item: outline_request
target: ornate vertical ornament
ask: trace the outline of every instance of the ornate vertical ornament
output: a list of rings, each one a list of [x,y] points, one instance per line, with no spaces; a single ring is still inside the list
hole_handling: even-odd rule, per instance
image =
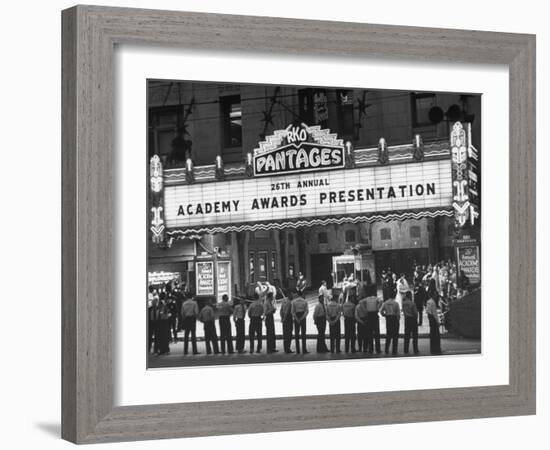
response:
[[[185,176],[187,183],[191,184],[194,183],[195,179],[194,174],[194,169],[193,162],[191,158],[186,159],[186,169]]]
[[[245,172],[248,177],[252,177],[254,173],[253,168],[253,158],[252,153],[248,152],[246,155],[245,166]]]
[[[345,146],[346,149],[345,154],[346,160],[345,167],[348,168],[354,168],[355,166],[355,156],[354,151],[352,147],[352,145],[350,141],[346,141]]]
[[[453,187],[453,207],[455,211],[455,221],[459,227],[463,227],[469,219],[470,213],[470,208],[468,184],[467,163],[468,152],[466,138],[466,133],[461,122],[456,122],[453,126],[450,137],[452,165]]]
[[[152,233],[152,241],[157,244],[164,242],[165,234],[164,218],[162,202],[163,198],[163,170],[162,163],[158,155],[154,155],[150,161],[150,179],[151,201],[151,225],[150,229]]]
[[[414,160],[418,161],[422,161],[424,158],[424,146],[423,141],[420,135],[416,134],[414,139],[413,142],[414,149],[413,156]]]
[[[379,140],[378,147],[378,162],[383,165],[387,164],[389,161],[388,147],[385,138],[381,137]]]
[[[215,176],[218,181],[222,181],[225,179],[225,175],[223,161],[221,156],[217,154],[215,162]]]

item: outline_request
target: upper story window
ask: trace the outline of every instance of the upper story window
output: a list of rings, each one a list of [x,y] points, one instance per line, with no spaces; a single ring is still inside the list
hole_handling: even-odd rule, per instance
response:
[[[381,228],[380,231],[380,239],[383,240],[391,240],[391,229],[389,228]]]
[[[354,123],[355,125],[354,117],[353,90],[337,90],[338,117],[340,133],[343,137],[350,139],[353,137],[354,131]]]
[[[318,243],[321,244],[327,244],[328,242],[328,236],[326,232],[319,232],[318,235]]]
[[[288,244],[290,245],[294,245],[294,235],[291,233],[289,233],[288,236]]]
[[[409,230],[410,234],[410,237],[413,239],[419,239],[421,236],[421,231],[420,226],[411,226]]]
[[[431,126],[435,124],[430,120],[429,116],[429,112],[432,107],[436,105],[436,98],[435,94],[431,93],[411,93],[412,115],[412,123],[413,127],[418,127]]]
[[[355,242],[356,240],[356,235],[355,230],[346,230],[345,235],[345,241],[348,242]]]
[[[299,110],[299,115],[300,119],[310,125],[318,124],[326,128],[328,121],[328,102],[327,91],[323,89],[306,88],[298,90]]]
[[[223,125],[223,144],[224,148],[242,147],[242,108],[240,95],[232,95],[234,96],[221,97],[220,102],[222,111]]]

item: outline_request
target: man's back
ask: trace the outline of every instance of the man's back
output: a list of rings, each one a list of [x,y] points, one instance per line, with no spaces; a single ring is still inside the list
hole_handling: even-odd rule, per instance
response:
[[[382,315],[387,316],[399,316],[400,312],[399,305],[394,299],[387,299],[382,305],[380,311]]]
[[[201,321],[205,323],[213,321],[215,317],[213,308],[209,305],[205,305],[202,309],[199,314],[199,317]]]
[[[327,306],[327,316],[330,318],[334,318],[338,317],[341,312],[341,306],[335,301],[331,301]]]
[[[406,317],[417,318],[418,311],[416,306],[413,302],[413,301],[409,299],[404,299],[402,307],[404,316]]]
[[[292,301],[292,307],[295,313],[302,313],[306,311],[308,307],[306,300],[301,297],[298,297]]]
[[[252,318],[257,318],[262,316],[264,311],[263,306],[259,300],[255,300],[250,306],[248,310],[249,317]]]
[[[182,305],[182,314],[184,318],[187,317],[194,317],[196,318],[198,314],[198,306],[197,302],[191,299],[187,299]]]

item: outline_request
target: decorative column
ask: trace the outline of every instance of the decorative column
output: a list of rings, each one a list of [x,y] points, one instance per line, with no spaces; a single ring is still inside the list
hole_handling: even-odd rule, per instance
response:
[[[163,171],[162,164],[158,155],[154,155],[150,161],[150,169],[151,211],[151,224],[150,229],[152,233],[152,242],[159,244],[163,243],[165,240],[165,230],[163,204]]]
[[[469,217],[470,209],[468,186],[467,159],[467,150],[466,133],[461,123],[457,121],[453,126],[450,138],[452,161],[453,197],[453,206],[455,214],[455,222],[458,228],[462,228],[466,223]]]
[[[424,158],[424,145],[421,136],[418,134],[416,134],[413,143],[414,150],[413,155],[414,160],[418,161],[422,161]]]
[[[387,164],[389,161],[388,147],[385,138],[381,137],[379,140],[378,147],[378,162],[383,165]]]
[[[345,144],[346,151],[345,152],[345,167],[348,168],[354,168],[355,166],[355,156],[354,151],[352,147],[351,141],[347,141]]]

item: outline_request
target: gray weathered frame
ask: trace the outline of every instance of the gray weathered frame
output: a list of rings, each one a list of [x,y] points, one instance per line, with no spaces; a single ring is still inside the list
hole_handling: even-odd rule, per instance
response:
[[[531,414],[535,413],[535,41],[534,35],[258,17],[87,6],[76,6],[62,12],[62,204],[63,208],[62,351],[62,437],[77,443],[167,438],[351,426]],[[113,407],[113,398],[113,245],[113,49],[119,43],[151,44],[189,48],[339,57],[377,57],[508,65],[510,86],[510,259],[509,384],[497,386],[305,397],[195,403]]]

